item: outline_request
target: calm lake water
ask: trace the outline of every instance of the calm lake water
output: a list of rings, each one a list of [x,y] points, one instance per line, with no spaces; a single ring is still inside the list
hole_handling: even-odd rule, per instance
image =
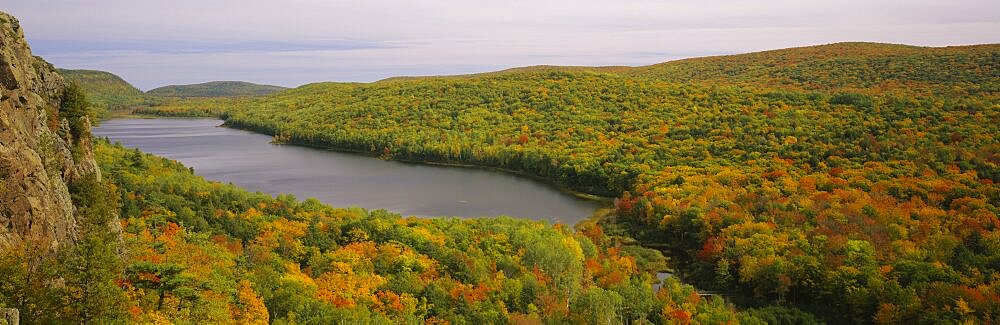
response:
[[[216,181],[229,182],[248,189],[273,194],[290,193],[301,199],[313,197],[337,207],[357,206],[369,209],[384,209],[405,215],[474,217],[504,215],[556,221],[566,224],[573,224],[588,217],[601,204],[563,193],[548,185],[534,180],[504,173],[471,168],[445,167],[386,161],[366,156],[290,145],[270,145],[271,136],[217,126],[223,122],[215,119],[116,119],[104,122],[92,130],[96,136],[109,138],[126,146],[179,161],[194,169],[197,174]]]

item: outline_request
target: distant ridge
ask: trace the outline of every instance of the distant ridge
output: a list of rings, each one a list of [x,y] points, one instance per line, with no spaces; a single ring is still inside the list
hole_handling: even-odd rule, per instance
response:
[[[547,65],[533,65],[535,66],[515,67],[501,70],[476,73],[453,75],[421,76],[400,76],[385,78],[377,82],[417,79],[426,78],[468,78],[498,76],[525,73],[563,72],[587,72],[610,73],[623,73],[637,68],[626,66],[569,66]]]
[[[602,73],[671,82],[750,86],[756,87],[809,90],[817,90],[879,88],[883,90],[904,85],[921,88],[947,88],[956,84],[987,84],[1000,79],[1000,70],[996,69],[995,53],[1000,51],[1000,44],[991,44],[933,47],[867,42],[842,42],[829,44],[787,48],[729,55],[708,56],[674,60],[645,66],[564,66],[542,65],[511,68],[497,71],[458,75],[430,76],[402,76],[383,79],[378,82],[390,82],[436,78],[478,78],[560,72],[581,72]]]
[[[263,85],[239,81],[215,81],[198,84],[182,85],[173,85],[156,88],[148,91],[146,94],[167,97],[223,97],[246,96],[253,96],[264,95],[287,89],[284,87],[269,85]]]
[[[102,117],[109,111],[125,109],[146,104],[145,94],[122,78],[110,72],[94,70],[74,69],[56,69],[67,81],[77,84],[84,89],[98,117]]]
[[[1000,79],[1000,72],[996,68],[996,54],[1000,49],[1000,44],[990,44],[938,47],[926,47],[896,44],[861,42],[843,42],[830,44],[789,48],[740,54],[689,58],[629,69],[623,75],[640,76],[674,82],[692,82],[718,84],[751,85],[755,87],[788,88],[811,90],[827,90],[845,88],[894,88],[904,85],[921,87],[935,84],[935,89],[958,84],[986,84]]]

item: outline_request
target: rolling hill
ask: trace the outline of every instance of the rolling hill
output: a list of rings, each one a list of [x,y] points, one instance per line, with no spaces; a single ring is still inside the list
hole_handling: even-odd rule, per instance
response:
[[[833,323],[904,322],[983,322],[1000,316],[1000,142],[1000,95],[1000,44],[935,48],[869,43],[839,43],[736,55],[689,59],[636,68],[531,67],[477,75],[395,78],[373,83],[316,83],[263,97],[182,101],[145,110],[156,114],[213,114],[225,118],[228,125],[280,136],[294,143],[363,151],[391,159],[478,164],[528,173],[576,190],[618,197],[614,216],[600,222],[607,232],[628,235],[668,253],[687,281],[726,293],[727,297],[748,305],[796,306]]]
[[[907,87],[912,91],[932,89],[939,91],[947,91],[954,87],[962,87],[963,91],[996,92],[995,85],[1000,78],[999,58],[1000,44],[941,47],[923,47],[893,44],[853,42],[774,50],[743,54],[685,59],[629,69],[625,74],[675,82],[690,82],[806,90],[865,90],[873,92],[885,92]]]
[[[545,72],[588,72],[614,74],[635,78],[684,83],[749,86],[763,88],[830,91],[835,89],[860,91],[867,89],[873,92],[883,92],[905,87],[911,90],[924,90],[929,86],[940,91],[955,85],[979,91],[996,91],[996,89],[974,87],[978,85],[993,84],[1000,78],[998,66],[998,44],[939,47],[925,47],[896,44],[861,42],[842,42],[829,44],[772,50],[741,54],[690,58],[637,67],[619,66],[560,66],[544,65],[512,68],[493,72],[448,76],[420,76],[387,78],[381,81],[391,81],[434,78],[475,78]]]
[[[98,118],[102,118],[110,111],[126,109],[146,104],[145,94],[120,77],[109,72],[93,70],[58,69],[59,74],[63,76],[67,81],[75,83],[82,87],[86,93],[90,102],[94,106],[94,110]]]
[[[90,109],[82,86],[67,85],[48,62],[32,56],[16,18],[0,11],[0,143],[0,310],[0,323],[59,324],[173,324],[401,324],[606,323],[620,318],[650,323],[673,317],[758,324],[775,315],[790,314],[812,319],[788,309],[735,310],[721,298],[701,298],[695,289],[672,277],[655,293],[651,271],[662,269],[665,259],[656,251],[621,242],[602,233],[598,225],[578,228],[530,220],[504,217],[467,219],[405,217],[385,211],[329,207],[314,199],[299,200],[290,195],[273,196],[203,179],[181,163],[91,137],[87,116]],[[111,79],[106,73],[88,81],[100,85]]]
[[[152,95],[166,97],[223,97],[246,96],[255,96],[264,95],[287,89],[285,87],[266,85],[261,85],[247,82],[235,81],[214,81],[205,83],[186,85],[173,85],[161,87],[147,91],[147,94]]]
[[[109,113],[115,111],[130,110],[136,107],[154,105],[175,100],[180,98],[227,97],[256,96],[267,94],[286,89],[284,87],[261,85],[246,82],[232,81],[220,81],[189,85],[175,85],[156,88],[144,93],[120,77],[110,72],[95,70],[73,69],[58,69],[59,73],[68,81],[76,84],[83,88],[91,105],[95,120],[107,118]]]

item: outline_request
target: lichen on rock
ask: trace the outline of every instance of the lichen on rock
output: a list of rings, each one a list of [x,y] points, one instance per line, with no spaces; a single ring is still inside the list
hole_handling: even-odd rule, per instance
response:
[[[89,137],[72,140],[67,131],[60,132],[60,104],[66,84],[52,65],[32,54],[17,20],[5,13],[0,12],[0,248],[25,243],[46,245],[53,249],[71,243],[76,237],[76,223],[74,217],[74,209],[68,188],[69,183],[87,174],[99,172],[91,150]],[[89,128],[89,122],[83,117],[82,125]]]

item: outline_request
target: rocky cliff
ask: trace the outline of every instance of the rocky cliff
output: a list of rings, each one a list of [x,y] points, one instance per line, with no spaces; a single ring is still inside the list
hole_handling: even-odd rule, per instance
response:
[[[41,245],[54,249],[72,242],[76,235],[75,210],[67,187],[71,182],[90,173],[99,173],[90,148],[89,123],[86,116],[72,117],[67,114],[60,114],[65,84],[52,65],[37,57],[33,56],[17,20],[8,14],[0,12],[0,249],[20,244]],[[86,132],[71,132],[69,117],[78,129]],[[75,133],[79,139],[72,139]]]

